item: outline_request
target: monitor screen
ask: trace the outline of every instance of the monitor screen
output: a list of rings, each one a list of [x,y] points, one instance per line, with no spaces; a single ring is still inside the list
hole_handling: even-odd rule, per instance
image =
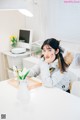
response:
[[[20,47],[24,47],[28,49],[30,49],[32,41],[32,30],[25,30],[27,29],[23,30],[21,30],[23,29],[19,30],[19,45]]]
[[[20,30],[19,33],[19,41],[26,42],[24,43],[29,43],[30,37],[30,31],[28,30]]]

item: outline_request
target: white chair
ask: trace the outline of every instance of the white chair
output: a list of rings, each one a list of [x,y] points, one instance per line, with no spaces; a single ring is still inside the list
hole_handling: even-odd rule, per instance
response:
[[[72,81],[71,90],[70,92],[72,92],[70,93],[77,96],[80,97],[80,81],[74,81],[73,83]]]

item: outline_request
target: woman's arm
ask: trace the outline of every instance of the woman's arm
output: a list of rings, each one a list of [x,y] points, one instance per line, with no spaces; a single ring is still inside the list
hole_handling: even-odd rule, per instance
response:
[[[35,77],[39,75],[40,73],[40,69],[39,64],[34,65],[32,68],[31,68],[29,73],[28,76],[31,77]]]

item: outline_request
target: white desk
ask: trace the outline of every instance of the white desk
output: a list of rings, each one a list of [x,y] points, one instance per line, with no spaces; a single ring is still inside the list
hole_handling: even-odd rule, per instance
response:
[[[80,98],[79,98],[68,93],[62,91],[62,90],[55,88],[46,88],[42,87],[36,88],[35,89],[31,91],[31,100],[29,104],[24,108],[20,106],[16,97],[17,93],[17,89],[8,84],[7,81],[2,81],[4,82],[0,82],[0,114],[6,114],[6,120],[80,120]]]

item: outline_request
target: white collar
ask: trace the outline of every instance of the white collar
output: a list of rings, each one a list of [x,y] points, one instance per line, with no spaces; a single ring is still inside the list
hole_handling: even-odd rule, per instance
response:
[[[48,65],[51,66],[49,67],[57,68],[58,64],[58,60],[56,60]]]

